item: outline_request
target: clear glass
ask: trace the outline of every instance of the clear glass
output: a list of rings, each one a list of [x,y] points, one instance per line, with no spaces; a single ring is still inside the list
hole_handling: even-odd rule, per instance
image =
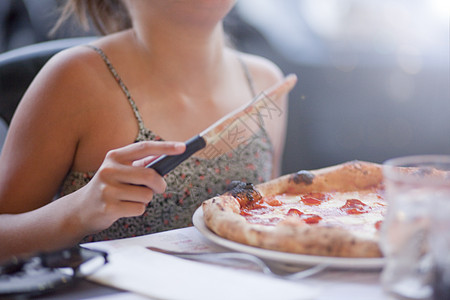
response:
[[[389,204],[387,214],[382,226],[380,244],[386,259],[386,263],[381,276],[382,285],[387,292],[400,299],[433,299],[434,262],[437,258],[431,250],[431,245],[437,242],[432,240],[433,235],[440,241],[440,236],[433,221],[440,211],[437,207],[438,203],[450,201],[450,156],[440,155],[426,155],[396,158],[386,161],[383,166],[384,179],[386,191],[386,198]],[[448,212],[441,217],[448,222],[450,213]],[[439,253],[439,257],[443,255],[448,258],[448,247],[447,252]]]
[[[441,188],[438,192],[440,195],[432,205],[432,218],[430,234],[430,249],[435,263],[434,268],[433,288],[434,292],[433,297],[434,300],[450,300],[450,186]]]

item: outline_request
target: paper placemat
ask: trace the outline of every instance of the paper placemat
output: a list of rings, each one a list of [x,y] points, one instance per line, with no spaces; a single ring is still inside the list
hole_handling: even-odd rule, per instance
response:
[[[180,300],[200,300],[204,299],[227,300],[231,299],[288,300],[317,299],[318,291],[299,282],[289,281],[276,278],[250,271],[245,271],[190,261],[151,251],[143,247],[137,246],[131,246],[118,249],[109,255],[109,263],[88,278],[98,283],[111,286],[129,291],[155,299]]]

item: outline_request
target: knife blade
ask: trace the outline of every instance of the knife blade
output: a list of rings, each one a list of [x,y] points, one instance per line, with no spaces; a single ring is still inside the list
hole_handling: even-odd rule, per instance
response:
[[[176,155],[162,155],[148,164],[145,168],[152,168],[162,176],[164,176],[180,164],[198,151],[211,144],[218,143],[221,139],[221,135],[227,127],[231,126],[237,120],[244,124],[248,119],[253,118],[258,111],[264,106],[267,105],[264,100],[276,101],[277,99],[286,94],[293,88],[297,80],[296,75],[290,74],[281,81],[256,96],[248,103],[229,113],[214,123],[197,135],[191,138],[185,142],[186,150],[182,154]]]

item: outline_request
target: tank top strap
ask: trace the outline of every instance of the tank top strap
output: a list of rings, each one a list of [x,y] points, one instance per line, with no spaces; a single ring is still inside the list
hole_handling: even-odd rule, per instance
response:
[[[254,97],[257,95],[256,90],[254,85],[254,81],[252,76],[248,68],[248,67],[240,55],[238,55],[238,59],[241,65],[248,84],[253,97]]]
[[[103,60],[116,81],[119,85],[126,97],[133,111],[139,127],[139,132],[141,133],[146,131],[142,118],[136,104],[131,95],[127,87],[124,83],[109,59],[103,51],[103,50],[95,46],[88,44],[86,46],[92,49],[98,53]]]
[[[253,98],[257,96],[257,92],[255,86],[253,77],[247,65],[243,59],[241,55],[237,55],[238,59],[241,65],[248,84],[250,90]],[[265,126],[260,126],[261,133],[265,136],[270,147],[272,152],[274,151],[274,147],[272,143],[272,141],[268,133],[264,127]]]

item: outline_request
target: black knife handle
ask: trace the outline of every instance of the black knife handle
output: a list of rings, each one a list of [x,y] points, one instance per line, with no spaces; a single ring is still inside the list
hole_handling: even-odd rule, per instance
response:
[[[159,157],[147,165],[146,168],[152,168],[158,172],[161,176],[165,175],[191,156],[196,152],[202,149],[207,145],[203,137],[198,135],[185,142],[186,146],[186,150],[182,154],[176,155],[163,155]]]

